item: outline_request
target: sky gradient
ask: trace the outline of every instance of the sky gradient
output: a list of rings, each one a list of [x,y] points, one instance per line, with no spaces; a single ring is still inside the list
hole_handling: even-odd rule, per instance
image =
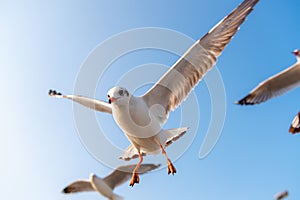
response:
[[[2,93],[1,104],[1,127],[0,154],[3,162],[0,167],[2,199],[51,200],[69,200],[105,199],[96,193],[86,193],[71,195],[65,195],[60,192],[68,183],[80,178],[87,178],[92,171],[101,177],[110,173],[111,169],[98,162],[83,146],[77,134],[74,119],[72,102],[53,99],[48,96],[48,90],[52,88],[65,93],[72,93],[77,75],[81,66],[92,50],[108,38],[129,29],[147,27],[159,27],[175,30],[196,40],[200,38],[213,26],[243,1],[239,0],[222,0],[176,2],[167,0],[163,2],[155,0],[150,2],[130,1],[117,1],[113,2],[99,1],[58,1],[44,2],[27,0],[29,1],[0,1],[0,57],[0,80]],[[291,121],[299,109],[299,89],[260,105],[247,107],[238,106],[233,103],[243,97],[260,82],[294,63],[295,59],[291,52],[300,47],[299,36],[300,28],[297,24],[300,18],[299,10],[300,4],[298,0],[283,1],[279,0],[261,0],[247,19],[220,57],[217,64],[225,86],[227,111],[225,123],[220,139],[211,153],[204,159],[198,159],[199,149],[209,125],[210,117],[210,95],[203,80],[195,89],[201,113],[197,134],[191,145],[179,159],[174,163],[178,170],[176,175],[168,176],[165,168],[141,177],[141,183],[131,188],[127,183],[116,189],[116,193],[128,199],[196,199],[214,200],[229,199],[272,199],[275,193],[287,189],[290,193],[289,199],[300,199],[300,191],[298,187],[300,182],[299,135],[292,135],[287,132]],[[148,50],[126,56],[116,64],[109,73],[118,73],[117,69],[128,70],[140,64],[153,62],[171,66],[179,57],[165,52]],[[106,114],[96,113],[99,123],[106,118],[105,124],[112,127],[111,137],[115,142],[125,146],[129,144],[113,122],[112,117]],[[116,81],[112,77],[112,81],[98,86],[96,97],[106,101],[106,91],[101,89],[113,87]],[[170,127],[178,122],[176,111],[171,117]],[[122,137],[121,142],[117,137]]]

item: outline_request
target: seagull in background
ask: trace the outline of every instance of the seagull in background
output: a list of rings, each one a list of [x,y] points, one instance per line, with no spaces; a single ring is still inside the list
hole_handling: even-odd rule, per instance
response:
[[[110,200],[120,200],[124,198],[118,195],[113,192],[114,188],[122,184],[128,180],[129,178],[130,180],[132,170],[135,168],[135,165],[127,165],[125,166],[121,166],[119,167],[109,175],[103,178],[101,178],[92,173],[90,175],[89,180],[78,180],[72,183],[65,188],[64,188],[62,192],[67,194],[68,193],[88,192],[92,191],[96,191],[106,197]],[[161,165],[147,164],[142,164],[139,169],[139,173],[141,174],[146,173],[159,167]]]
[[[262,82],[250,92],[247,96],[240,100],[236,102],[236,104],[245,105],[252,105],[261,103],[266,101],[272,98],[283,94],[299,86],[300,84],[300,50],[298,49],[292,52],[296,57],[297,61],[294,65],[293,65],[279,73],[273,76]]]
[[[172,174],[176,173],[176,169],[167,155],[165,148],[183,135],[187,131],[187,127],[165,130],[161,128],[167,121],[170,111],[176,109],[209,70],[213,67],[216,62],[218,57],[232,38],[246,18],[251,12],[259,0],[245,0],[227,16],[223,19],[199,40],[194,43],[187,51],[158,81],[152,88],[143,95],[138,97],[134,96],[125,88],[117,86],[109,90],[107,94],[108,98],[108,103],[101,101],[75,95],[62,95],[53,90],[49,92],[50,96],[70,99],[83,105],[102,112],[111,113],[115,121],[131,143],[120,158],[125,160],[129,160],[135,158],[139,158],[139,161],[132,173],[132,177],[130,181],[130,187],[139,182],[138,170],[143,160],[143,156],[147,154],[156,154],[160,152],[165,156],[168,167],[168,174]]]
[[[289,131],[290,133],[295,134],[299,132],[300,132],[300,112],[298,112],[298,113],[294,118],[290,126]]]
[[[278,193],[274,195],[275,200],[281,200],[287,197],[288,195],[288,191],[285,191]]]

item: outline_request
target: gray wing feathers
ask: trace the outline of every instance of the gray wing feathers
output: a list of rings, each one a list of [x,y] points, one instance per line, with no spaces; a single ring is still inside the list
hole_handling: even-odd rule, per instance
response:
[[[94,190],[90,182],[85,180],[80,180],[76,181],[72,183],[68,186],[65,188],[64,188],[62,192],[65,193],[72,193],[83,192],[94,191]]]
[[[149,107],[155,104],[159,104],[163,106],[166,114],[166,118],[163,122],[167,119],[169,111],[175,109],[188,95],[191,91],[208,71],[212,68],[215,63],[217,58],[239,28],[239,27],[245,20],[246,16],[251,12],[258,0],[246,0],[231,13],[220,22],[203,37],[194,44],[172,67],[143,97]]]
[[[101,112],[112,113],[112,110],[111,105],[103,101],[98,100],[82,96],[78,95],[64,95],[54,90],[50,90],[49,93],[50,96],[58,98],[64,98],[69,99],[91,109],[93,109]]]
[[[262,82],[255,88],[245,97],[236,103],[238,104],[245,105],[249,105],[258,104],[266,101],[274,97],[280,96],[281,95],[287,92],[300,85],[300,64],[296,64],[291,67],[273,76]]]

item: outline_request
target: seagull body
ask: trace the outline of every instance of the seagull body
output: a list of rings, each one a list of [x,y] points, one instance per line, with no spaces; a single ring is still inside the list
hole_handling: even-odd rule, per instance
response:
[[[114,188],[122,184],[128,180],[129,178],[130,180],[132,170],[135,168],[135,165],[129,165],[125,166],[121,166],[119,167],[113,172],[109,175],[104,178],[101,178],[91,172],[89,180],[78,180],[72,183],[65,188],[64,188],[62,192],[65,193],[74,193],[81,192],[96,191],[111,200],[120,200],[124,198],[118,195],[113,192]],[[148,164],[144,164],[140,166],[139,173],[141,174],[146,173],[159,167],[161,165]]]
[[[109,103],[80,96],[72,95],[60,95],[55,91],[50,90],[49,94],[54,97],[67,98],[93,109],[103,112],[112,113],[114,119],[117,124],[122,130],[131,143],[131,144],[120,157],[126,160],[139,157],[139,161],[133,172],[132,178],[130,182],[130,187],[139,182],[138,170],[143,160],[143,156],[150,153],[155,154],[160,151],[165,157],[168,164],[168,174],[172,174],[176,173],[176,169],[168,157],[164,148],[180,137],[187,131],[187,127],[165,130],[161,129],[167,120],[171,110],[175,110],[208,71],[214,66],[218,57],[237,31],[248,15],[259,0],[246,0],[241,4],[215,26],[205,35],[187,50],[187,51],[158,81],[150,90],[140,97],[136,97],[129,93],[125,88],[117,86],[108,91],[108,95]]]
[[[159,152],[161,145],[165,146],[180,135],[181,136],[186,132],[188,128],[181,128],[175,129],[164,130],[161,127],[161,122],[162,116],[165,116],[165,113],[162,107],[158,105],[151,107],[149,107],[144,99],[140,97],[135,97],[129,94],[129,92],[124,88],[117,86],[109,90],[108,94],[109,100],[112,106],[112,111],[113,117],[118,126],[120,127],[137,151],[134,155],[138,154],[138,151],[143,154],[149,153],[156,154]],[[129,161],[130,157],[125,157],[126,153],[120,157]]]
[[[261,103],[266,101],[272,98],[283,94],[299,86],[300,84],[300,50],[296,50],[292,52],[296,57],[297,58],[297,62],[295,64],[279,73],[273,76],[262,82],[256,87],[245,97],[237,102],[235,103],[242,105],[252,105]]]

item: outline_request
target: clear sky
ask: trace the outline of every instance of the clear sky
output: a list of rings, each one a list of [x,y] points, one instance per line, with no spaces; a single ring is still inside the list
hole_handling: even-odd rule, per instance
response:
[[[86,150],[78,136],[74,119],[72,102],[52,99],[47,94],[49,89],[53,88],[65,93],[72,93],[77,75],[82,64],[94,48],[111,36],[134,28],[151,27],[168,28],[182,33],[196,40],[202,37],[205,33],[239,4],[242,0],[222,0],[176,2],[172,1],[114,1],[47,1],[0,1],[0,44],[1,126],[0,154],[2,162],[0,167],[1,187],[1,199],[54,200],[104,199],[96,193],[71,195],[65,195],[60,192],[68,183],[80,178],[87,178],[91,172],[104,176],[111,172],[110,168],[100,163]],[[209,109],[210,99],[207,87],[202,80],[195,90],[201,112],[198,130],[192,144],[179,159],[174,162],[178,172],[174,177],[168,176],[165,168],[141,177],[141,183],[131,188],[127,183],[116,189],[117,193],[128,199],[204,199],[208,200],[231,199],[273,199],[273,194],[286,189],[290,191],[290,199],[300,199],[299,185],[300,181],[299,136],[287,133],[291,121],[299,109],[299,89],[260,105],[251,107],[236,106],[233,102],[243,97],[262,80],[282,70],[295,62],[295,58],[290,52],[300,47],[299,37],[300,29],[298,25],[300,0],[261,0],[218,60],[217,66],[222,76],[226,93],[226,118],[220,139],[211,153],[203,159],[199,159],[199,151],[209,124],[211,114]],[[126,56],[108,73],[116,74],[119,69],[128,70],[140,64],[153,62],[171,66],[179,57],[160,51],[147,51]],[[107,118],[107,126],[113,133],[108,137],[116,143],[128,144],[108,114],[97,113],[100,125],[103,118]],[[98,86],[96,98],[106,99],[106,89],[114,85],[116,81],[112,78]],[[171,115],[172,122],[167,126],[178,125],[177,115]]]

